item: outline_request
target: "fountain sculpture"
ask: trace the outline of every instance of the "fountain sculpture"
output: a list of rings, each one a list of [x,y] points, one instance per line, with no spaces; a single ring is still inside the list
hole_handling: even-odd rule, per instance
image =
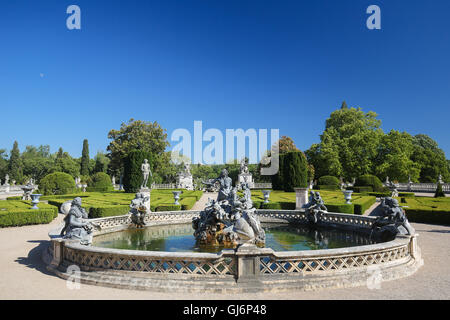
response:
[[[129,214],[131,215],[131,221],[139,228],[141,228],[147,224],[144,221],[145,217],[147,214],[149,210],[147,208],[147,204],[150,200],[150,198],[143,193],[142,192],[138,192],[135,197],[131,202],[130,206],[130,210]]]
[[[202,244],[213,245],[223,245],[227,247],[235,247],[239,244],[250,243],[261,245],[265,243],[265,233],[262,228],[251,199],[251,193],[247,183],[241,185],[244,192],[244,197],[239,198],[237,194],[237,188],[232,188],[232,182],[228,175],[228,171],[224,169],[219,177],[209,182],[203,182],[210,185],[218,182],[220,185],[218,196],[216,200],[210,200],[204,210],[200,213],[200,217],[194,217],[192,223],[196,240]]]
[[[319,191],[315,192],[311,190],[310,193],[309,201],[305,206],[305,213],[309,222],[313,224],[317,224],[319,220],[319,217],[320,213],[324,212],[328,212],[323,200],[321,197]]]

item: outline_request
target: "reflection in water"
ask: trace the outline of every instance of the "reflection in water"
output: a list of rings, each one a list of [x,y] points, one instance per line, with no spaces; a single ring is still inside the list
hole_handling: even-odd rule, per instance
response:
[[[225,247],[198,245],[193,235],[193,230],[191,224],[174,224],[176,225],[153,226],[142,229],[132,229],[96,236],[93,241],[93,245],[107,248],[157,251],[180,252],[218,252]],[[271,224],[263,224],[266,234],[266,242],[264,246],[271,248],[276,251],[311,250],[326,249],[348,247],[371,244],[376,242],[370,240],[368,235],[355,232],[331,229],[322,229],[301,225]]]

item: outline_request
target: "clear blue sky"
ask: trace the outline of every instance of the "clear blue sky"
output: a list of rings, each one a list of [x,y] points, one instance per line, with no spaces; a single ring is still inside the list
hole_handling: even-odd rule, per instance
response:
[[[436,140],[450,158],[449,122],[450,118],[450,0],[371,1],[347,0],[288,1],[208,0],[158,1],[70,0],[38,1],[34,0],[4,1],[0,1],[0,95],[1,121],[0,148],[10,149],[16,139],[22,151],[26,145],[50,144],[52,153],[61,147],[75,156],[81,156],[83,138],[89,140],[91,156],[108,145],[107,132],[131,118],[159,122],[170,133],[177,128],[193,129],[193,120],[202,120],[204,128],[279,128],[281,135],[291,136],[298,147],[304,150],[319,140],[326,119],[345,99],[349,105],[377,112],[386,132],[393,128],[413,134],[424,133]],[[381,30],[367,30],[366,25],[366,9],[371,3],[381,7]],[[66,9],[71,3],[81,7],[81,30],[68,30],[66,26]]]

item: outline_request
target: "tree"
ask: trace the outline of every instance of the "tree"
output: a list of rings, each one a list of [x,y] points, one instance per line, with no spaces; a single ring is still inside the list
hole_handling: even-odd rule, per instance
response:
[[[45,195],[56,195],[69,194],[75,192],[75,182],[72,176],[66,173],[60,172],[54,172],[44,177],[40,182],[39,187],[39,191]]]
[[[124,160],[131,151],[138,150],[151,153],[152,155],[153,161],[158,161],[160,157],[162,157],[165,150],[169,145],[166,130],[161,127],[157,122],[149,122],[138,120],[130,119],[128,123],[122,123],[119,130],[110,130],[107,137],[112,140],[107,148],[108,156],[111,160],[110,166],[112,173],[117,174],[123,172],[124,166]],[[158,168],[155,166],[155,173],[158,173]]]
[[[305,188],[309,186],[307,180],[308,176],[307,161],[305,155],[301,152],[292,151],[285,154],[283,161],[283,183],[284,191],[289,192],[293,192],[296,187]]]
[[[110,160],[102,151],[98,151],[94,159],[95,162],[93,170],[94,173],[100,172],[107,173],[108,169],[108,166],[110,162]]]
[[[445,197],[445,193],[443,191],[442,186],[440,182],[437,183],[437,187],[434,197],[436,198],[441,197]]]
[[[379,178],[384,179],[388,176],[391,180],[395,181],[406,182],[410,176],[413,181],[418,181],[420,170],[420,165],[411,160],[414,149],[412,136],[405,132],[400,132],[392,129],[388,134],[382,137],[377,156],[375,160],[375,173]]]
[[[437,142],[428,136],[423,134],[419,134],[415,136],[412,139],[414,150],[412,154],[411,159],[420,166],[420,171],[419,182],[436,182],[440,173],[445,180],[450,179],[450,174],[445,154],[443,150],[439,148]]]
[[[64,152],[62,148],[59,148],[58,152],[57,152],[54,165],[52,169],[51,168],[51,172],[63,172],[68,174],[72,176],[72,177],[76,177],[80,175],[80,165],[78,161],[71,157],[69,153],[68,152]]]
[[[9,161],[8,169],[10,180],[15,180],[18,182],[16,183],[21,183],[23,179],[23,170],[21,161],[20,156],[20,152],[17,141],[15,141],[13,145],[13,150],[12,148],[11,153]]]
[[[86,139],[84,139],[83,144],[82,155],[81,159],[81,163],[80,174],[85,176],[89,175],[89,149],[88,140]]]
[[[7,174],[8,168],[7,151],[4,149],[0,149],[0,179],[4,179],[2,178]]]
[[[144,159],[147,159],[150,165],[151,171],[153,172],[152,160],[152,156],[150,152],[139,150],[135,150],[129,152],[124,162],[124,170],[123,185],[126,192],[130,193],[134,193],[138,191],[141,187],[143,180],[142,172],[141,167],[144,162]],[[152,182],[152,178],[150,175],[148,179],[147,187],[150,187]]]
[[[287,136],[282,136],[279,140],[278,142],[279,146],[279,153],[282,154],[293,151],[300,151],[295,145],[293,139]]]
[[[359,108],[348,108],[343,102],[343,107],[331,113],[330,117],[326,121],[325,129],[321,137],[321,142],[318,144],[313,144],[306,153],[309,162],[315,167],[315,178],[325,175],[340,176],[344,176],[347,180],[373,171],[373,160],[376,155],[380,140],[383,135],[381,128],[381,121],[377,119],[377,114],[371,111],[365,113]]]

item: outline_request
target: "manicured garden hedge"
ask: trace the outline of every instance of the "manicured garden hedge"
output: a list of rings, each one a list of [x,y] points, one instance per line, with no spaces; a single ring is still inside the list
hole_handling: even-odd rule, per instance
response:
[[[47,204],[41,203],[38,204],[39,209],[35,210],[29,209],[33,206],[30,201],[14,200],[10,201],[0,201],[0,227],[7,227],[27,225],[36,224],[43,224],[50,223],[57,216],[58,212],[57,208],[53,206]]]
[[[408,206],[404,209],[408,219],[411,222],[426,223],[435,224],[450,225],[450,198],[442,198],[420,197],[402,197],[402,206]]]
[[[72,193],[75,191],[75,182],[72,176],[66,173],[60,172],[55,172],[50,174],[49,174],[42,178],[39,184],[39,192],[45,195],[60,195]]]
[[[340,182],[338,178],[334,176],[329,176],[329,175],[327,176],[323,176],[318,179],[318,185],[336,186],[338,187],[340,184]]]
[[[337,185],[318,185],[314,187],[316,188],[314,189],[320,190],[324,190],[335,191],[340,190],[340,187]]]
[[[360,176],[356,179],[355,183],[355,187],[366,187],[370,186],[374,190],[370,190],[376,192],[385,191],[385,189],[380,179],[376,176],[368,174]]]

